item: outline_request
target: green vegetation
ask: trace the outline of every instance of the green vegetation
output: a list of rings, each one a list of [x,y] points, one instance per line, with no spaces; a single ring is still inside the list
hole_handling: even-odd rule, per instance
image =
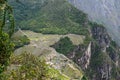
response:
[[[110,45],[111,43],[111,47],[112,46],[115,48],[117,48],[117,45],[115,41],[111,41]]]
[[[89,21],[89,25],[91,26],[91,29],[97,27],[105,28],[104,27],[102,24],[97,24],[99,23]]]
[[[97,67],[99,67],[107,63],[105,62],[107,57],[108,60],[106,53],[100,52],[98,53],[97,53],[92,56],[92,61],[91,59],[92,64],[91,64],[93,69],[97,69]]]
[[[7,34],[3,32],[1,33],[0,34],[0,73],[6,69],[6,65],[7,67],[9,63],[9,58],[12,53],[13,49],[14,49],[13,46],[14,46],[12,42],[10,40],[8,34]]]
[[[19,36],[12,38],[12,40],[15,45],[15,49],[21,47],[25,45],[27,45],[31,42],[30,41],[27,37],[28,36],[23,35],[25,36]]]
[[[84,75],[81,80],[87,80],[87,79]]]
[[[103,40],[102,39],[102,38],[100,39],[99,36],[100,35],[101,36],[105,37],[103,36],[106,36],[106,34],[108,35],[104,30],[106,29],[102,26],[104,25],[100,25],[96,23],[93,23],[91,26],[91,30],[95,29],[93,30],[97,29],[98,31],[95,32],[98,34],[98,37],[97,35],[93,35],[93,37],[92,42],[93,40],[92,49],[92,53],[91,57],[90,66],[86,71],[87,76],[89,76],[89,79],[92,79],[93,76],[91,75],[96,75],[96,79],[97,77],[101,77],[100,73],[101,71],[97,69],[101,69],[101,67],[104,69],[108,67],[111,67],[112,68],[111,72],[111,76],[112,75],[110,79],[112,80],[116,80],[119,75],[119,71],[118,73],[119,70],[117,70],[116,62],[117,58],[119,60],[117,57],[119,53],[118,48],[118,47],[114,41],[113,42],[109,36],[105,40],[109,39],[110,42],[109,47],[108,47],[104,46],[104,48],[106,47],[106,51],[102,51],[104,50],[100,48],[102,47],[98,44],[100,44],[99,41],[99,40]],[[108,71],[107,69],[106,72]]]
[[[92,53],[90,61],[90,65],[88,71],[86,71],[87,77],[91,78],[90,79],[94,76],[92,75],[99,76],[100,76],[100,73],[98,72],[98,68],[103,67],[107,64],[111,66],[109,67],[113,67],[115,64],[112,60],[112,58],[114,53],[118,54],[117,53],[113,51],[115,50],[117,51],[115,42],[112,42],[111,40],[110,47],[106,49],[108,50],[105,52],[103,52],[98,42],[97,42],[100,37],[104,36],[104,33],[99,36],[90,36],[89,31],[91,31],[92,32],[94,28],[100,27],[98,28],[102,31],[100,33],[103,32],[102,30],[105,30],[103,25],[88,21],[87,15],[81,11],[80,11],[74,7],[65,0],[36,0],[37,3],[33,2],[35,0],[31,0],[17,3],[13,2],[15,0],[11,0],[10,2],[15,8],[15,15],[17,22],[16,22],[18,27],[25,30],[29,30],[46,34],[66,34],[71,33],[84,35],[85,36],[84,43],[80,46],[84,49],[80,53],[79,49],[76,55],[75,53],[75,59],[77,62],[78,60],[76,60],[77,57],[79,58],[83,55],[86,48],[90,42],[91,40],[92,42]],[[56,51],[65,55],[66,55],[75,49],[76,46],[74,46],[70,39],[67,37],[59,39],[59,42],[55,43],[56,44],[51,47],[53,47],[57,50]],[[27,64],[22,65],[19,70],[23,72],[24,72],[24,70],[30,74],[25,73],[25,78],[31,78],[30,75],[33,79],[35,76],[36,75],[32,75],[31,76],[31,72],[28,72],[32,70],[34,71],[33,66],[30,64],[31,68],[27,68],[28,61]],[[20,45],[16,47],[24,46],[22,45],[24,44],[28,44],[29,40],[24,36],[18,40],[20,42],[16,42],[14,41],[16,45]],[[115,68],[114,67],[112,71],[113,77],[116,75],[117,69]],[[45,39],[41,39],[41,41],[46,41],[50,38],[48,37],[43,38]],[[15,70],[16,74],[21,74],[16,76],[22,76],[22,74]],[[37,41],[39,38],[34,36],[33,39]],[[54,75],[54,69],[50,69],[51,73],[53,71],[52,75],[53,73]],[[82,79],[82,80],[86,80],[86,79],[85,75]],[[52,40],[49,42],[50,45],[54,39],[50,39]],[[49,69],[47,67],[47,73],[49,73]],[[32,37],[30,34],[28,35]],[[44,75],[49,77],[48,75]],[[46,44],[48,45],[48,43],[45,43]],[[99,30],[98,30],[98,34],[99,32]],[[37,64],[38,66],[40,65],[38,64]],[[23,65],[24,69],[22,67]],[[37,74],[37,75],[41,76],[38,74]],[[55,79],[57,78],[52,78]]]
[[[94,39],[89,35],[87,35],[84,41],[84,45],[83,43],[84,46],[88,46],[88,44]]]
[[[0,74],[4,71],[9,64],[9,59],[13,51],[13,48],[14,46],[10,39],[10,38],[14,31],[14,18],[12,14],[12,8],[8,5],[6,0],[0,0]],[[4,28],[7,26],[8,28],[8,33],[9,33],[8,35],[5,31],[4,33]],[[9,20],[8,24],[6,25],[6,20]]]
[[[0,75],[3,77],[0,77],[0,80],[35,80],[33,79],[38,80],[69,80],[69,78],[63,75],[58,71],[52,68],[48,65],[46,64],[44,60],[42,60],[38,57],[31,55],[33,54],[24,53],[23,54],[17,55],[12,55],[11,58],[11,65],[7,68],[9,69]]]
[[[13,11],[10,5],[9,6],[6,0],[3,0],[3,3],[0,3],[0,31],[6,31],[4,32],[9,33],[7,34],[11,37],[14,31],[14,20]]]
[[[37,32],[51,34],[63,34],[72,33],[86,35],[88,34],[88,29],[87,31],[88,22],[87,24],[88,20],[87,15],[81,11],[80,11],[74,7],[65,0],[53,0],[55,1],[49,0],[44,0],[44,2],[43,3],[39,1],[41,1],[43,0],[37,1],[40,2],[41,3],[35,3],[37,4],[30,3],[33,1],[29,0],[31,1],[26,1],[23,3],[25,7],[21,7],[24,6],[18,3],[12,2],[11,3],[11,4],[14,3],[13,6],[14,6],[16,11],[14,12],[18,15],[16,15],[17,22],[16,22],[18,26],[20,26],[21,29],[30,30]],[[32,5],[34,5],[35,8],[33,10],[31,6]],[[26,9],[27,6],[29,6],[30,7]],[[35,11],[35,13],[32,12]]]
[[[71,40],[67,37],[63,38],[62,38],[58,41],[60,42],[54,43],[56,44],[52,46],[56,49],[56,51],[65,55],[72,51],[74,49],[74,45],[73,45],[72,41],[69,41]]]

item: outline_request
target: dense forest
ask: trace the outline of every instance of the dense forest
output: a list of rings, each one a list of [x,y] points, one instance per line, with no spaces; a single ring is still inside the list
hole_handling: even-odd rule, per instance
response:
[[[0,3],[0,59],[0,80],[35,80],[90,80],[120,80],[120,57],[119,59],[120,54],[119,47],[111,38],[102,24],[98,24],[98,23],[90,21],[87,14],[78,9],[72,5],[66,0],[31,0],[27,1],[23,0],[1,0]],[[75,39],[76,35],[81,41],[78,45],[73,43],[79,41],[79,39]]]

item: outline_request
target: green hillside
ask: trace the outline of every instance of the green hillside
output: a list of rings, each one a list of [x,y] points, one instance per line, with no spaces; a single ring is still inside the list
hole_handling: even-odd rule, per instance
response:
[[[45,48],[44,54],[42,56],[48,56],[45,58],[49,58],[48,55],[50,56],[50,57],[55,55],[56,54],[52,55],[53,53],[45,50],[48,49],[51,49],[50,45],[46,47],[47,43],[47,45],[52,43],[52,41],[56,41],[55,44],[52,44],[52,49],[54,52],[58,51],[58,53],[63,53],[58,55],[66,54],[64,55],[68,57],[68,58],[72,60],[78,65],[80,66],[85,73],[85,77],[86,75],[89,80],[119,80],[120,78],[120,68],[119,70],[120,64],[120,60],[119,56],[120,56],[119,46],[116,45],[112,40],[108,34],[106,29],[103,26],[93,22],[89,21],[87,15],[74,7],[65,0],[28,0],[30,1],[20,0],[14,3],[14,0],[10,0],[10,3],[13,7],[16,20],[16,29],[30,30],[35,32],[39,32],[41,35],[37,35],[37,33],[32,34],[34,33],[32,32],[30,35],[29,31],[27,36],[32,37],[31,42],[32,40],[35,42],[31,43],[33,45],[28,45],[18,49],[17,53],[18,52],[26,50],[29,52],[29,51],[33,50],[34,53],[44,48]],[[84,36],[83,42],[82,44],[74,45],[70,39],[66,37],[61,38],[59,39],[55,36],[54,40],[53,39],[49,41],[48,37],[42,36],[43,34],[40,33],[48,34],[46,36],[56,34],[57,36],[61,36],[57,34],[67,34],[71,33],[72,34],[78,34]],[[59,61],[59,60],[55,58],[55,62]],[[44,45],[39,43],[44,42]],[[76,41],[77,43],[77,38]],[[31,46],[29,47],[26,46]]]
[[[29,30],[27,29],[37,32],[45,33],[60,34],[72,33],[81,34],[86,34],[88,32],[86,28],[87,26],[87,20],[88,22],[87,16],[86,14],[78,10],[70,4],[65,0],[44,0],[43,4],[42,2],[39,2],[43,0],[37,0],[33,1],[31,0],[27,1],[19,0],[21,2],[13,2],[13,0],[11,0],[11,4],[13,5],[15,12],[16,21],[16,25],[22,29]]]

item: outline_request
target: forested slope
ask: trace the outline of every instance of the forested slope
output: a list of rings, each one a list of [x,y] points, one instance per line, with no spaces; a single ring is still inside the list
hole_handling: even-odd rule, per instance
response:
[[[56,49],[56,51],[66,56],[70,59],[74,61],[80,67],[81,67],[84,72],[86,77],[84,77],[89,79],[87,80],[119,80],[120,78],[120,60],[119,56],[120,56],[119,46],[111,39],[103,25],[99,24],[93,22],[88,20],[88,18],[87,14],[86,14],[81,11],[77,9],[65,0],[28,0],[30,1],[19,0],[19,2],[12,2],[15,0],[11,0],[10,2],[14,9],[14,12],[16,20],[16,28],[18,29],[20,28],[25,30],[29,30],[41,33],[48,34],[68,34],[68,33],[81,35],[84,36],[84,40],[82,44],[76,45],[74,45],[68,37],[64,37],[62,38],[54,44],[53,45],[49,45],[49,47],[52,47]],[[29,48],[28,51],[29,53]]]

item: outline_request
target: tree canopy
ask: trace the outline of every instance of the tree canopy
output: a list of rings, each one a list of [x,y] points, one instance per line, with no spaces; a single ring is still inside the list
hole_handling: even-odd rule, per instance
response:
[[[9,63],[9,59],[14,47],[13,43],[11,42],[10,38],[14,31],[14,20],[12,8],[8,5],[7,0],[0,0],[0,73],[4,71],[6,68],[6,67]],[[5,28],[6,27],[8,28]]]

